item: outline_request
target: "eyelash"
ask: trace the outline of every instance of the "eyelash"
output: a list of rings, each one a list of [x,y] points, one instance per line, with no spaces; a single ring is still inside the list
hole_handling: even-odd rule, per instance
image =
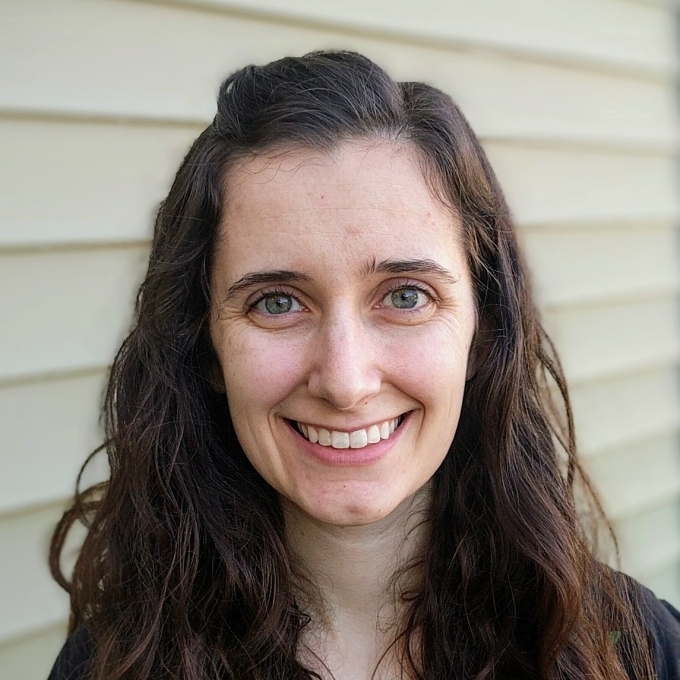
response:
[[[418,283],[407,281],[399,281],[388,289],[382,296],[381,301],[396,291],[404,289],[409,289],[416,290],[426,296],[429,302],[436,301],[437,299],[433,292],[429,289]],[[261,291],[256,299],[247,305],[247,312],[252,312],[261,302],[269,297],[278,295],[290,297],[297,301],[300,306],[304,306],[298,299],[294,292],[281,287]],[[417,313],[421,308],[420,307],[413,309],[401,309],[400,311],[406,313]],[[269,316],[276,316],[271,313]],[[280,315],[285,317],[285,314]]]

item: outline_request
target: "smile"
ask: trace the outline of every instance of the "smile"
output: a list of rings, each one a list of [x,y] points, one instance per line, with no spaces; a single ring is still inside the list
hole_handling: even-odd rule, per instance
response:
[[[337,449],[359,449],[378,442],[388,439],[404,420],[405,414],[396,418],[374,424],[364,429],[356,430],[351,432],[331,430],[310,425],[296,421],[291,421],[297,431],[309,441],[320,445]]]

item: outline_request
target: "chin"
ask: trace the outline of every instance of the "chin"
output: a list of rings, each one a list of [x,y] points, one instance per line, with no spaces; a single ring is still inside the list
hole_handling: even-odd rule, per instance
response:
[[[377,511],[355,511],[351,512],[339,513],[331,515],[326,518],[318,518],[325,523],[336,526],[349,527],[356,527],[369,525],[383,520],[389,513]]]
[[[317,521],[328,525],[344,527],[359,526],[364,526],[379,522],[391,515],[394,511],[403,506],[404,499],[386,499],[382,502],[375,502],[379,499],[373,499],[369,502],[363,502],[357,499],[351,500],[346,498],[330,504],[328,500],[312,507],[308,506],[300,509]]]

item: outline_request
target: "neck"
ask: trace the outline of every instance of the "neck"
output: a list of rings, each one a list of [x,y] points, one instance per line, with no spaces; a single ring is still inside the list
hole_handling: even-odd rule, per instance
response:
[[[427,490],[404,502],[385,518],[365,526],[334,526],[317,521],[284,500],[287,542],[301,577],[299,591],[301,605],[312,616],[312,624],[304,633],[304,645],[333,672],[333,678],[370,676],[383,654],[395,638],[403,611],[402,594],[418,584],[420,568],[404,569],[420,557],[426,538],[425,512],[428,498]]]

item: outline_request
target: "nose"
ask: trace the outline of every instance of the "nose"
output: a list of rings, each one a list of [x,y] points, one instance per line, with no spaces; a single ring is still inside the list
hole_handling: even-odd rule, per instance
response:
[[[335,313],[321,325],[315,338],[314,359],[313,367],[309,377],[308,388],[312,395],[323,399],[332,405],[335,409],[343,411],[351,410],[362,406],[381,390],[381,378],[379,368],[379,349],[369,327],[349,311],[348,313]]]

